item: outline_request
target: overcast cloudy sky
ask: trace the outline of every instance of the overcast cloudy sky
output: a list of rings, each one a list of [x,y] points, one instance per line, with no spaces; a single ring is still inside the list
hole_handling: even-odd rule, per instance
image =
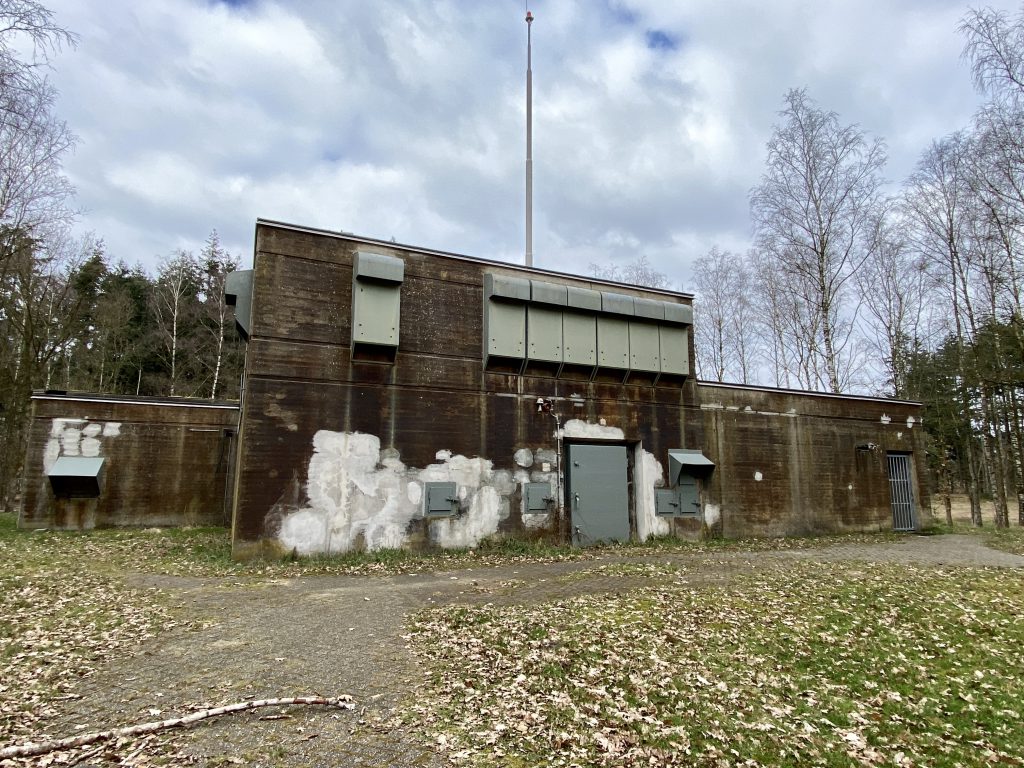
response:
[[[251,262],[254,221],[264,217],[489,258],[520,261],[523,253],[525,6],[521,0],[102,0],[47,0],[59,22],[80,35],[80,46],[59,56],[53,78],[61,92],[58,110],[81,139],[65,166],[78,190],[81,228],[105,239],[111,257],[150,266],[177,247],[198,249],[213,227],[244,262]],[[757,0],[535,0],[534,12],[535,264],[560,271],[585,271],[590,261],[627,263],[643,253],[684,288],[690,262],[713,245],[744,251],[750,240],[748,193],[763,171],[764,146],[788,88],[806,86],[813,99],[889,142],[888,179],[902,180],[930,141],[965,125],[977,104],[955,26],[970,6],[961,0]],[[990,4],[1016,14],[1021,4],[1002,0]]]

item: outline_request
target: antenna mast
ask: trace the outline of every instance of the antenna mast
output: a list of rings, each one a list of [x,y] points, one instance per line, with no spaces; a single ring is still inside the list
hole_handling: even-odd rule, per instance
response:
[[[525,263],[527,267],[533,267],[532,199],[533,195],[532,152],[532,40],[531,35],[532,23],[534,18],[531,12],[527,11],[525,19],[528,31],[526,97],[526,212],[526,226]]]

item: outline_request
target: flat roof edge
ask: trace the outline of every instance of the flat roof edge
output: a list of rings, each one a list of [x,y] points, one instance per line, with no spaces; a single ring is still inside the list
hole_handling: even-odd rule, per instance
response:
[[[31,400],[50,400],[114,404],[143,405],[170,407],[181,407],[238,410],[240,406],[238,402],[176,397],[135,396],[125,396],[37,390],[31,394]]]
[[[294,231],[320,235],[390,248],[397,248],[431,255],[511,269],[529,274],[542,275],[580,280],[611,287],[623,287],[693,300],[694,294],[689,292],[658,288],[613,281],[590,276],[562,272],[489,259],[450,252],[403,243],[383,240],[358,235],[349,232],[329,230],[263,218],[256,218],[256,225],[266,225]]]
[[[801,396],[820,397],[836,399],[866,401],[892,404],[897,405],[924,406],[921,402],[874,396],[801,390],[724,382],[697,380],[698,386],[753,391]]]

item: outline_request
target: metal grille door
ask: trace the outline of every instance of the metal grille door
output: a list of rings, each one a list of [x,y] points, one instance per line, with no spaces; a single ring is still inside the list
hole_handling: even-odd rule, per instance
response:
[[[911,531],[916,529],[915,512],[911,472],[911,456],[904,454],[889,454],[887,458],[889,475],[894,531]]]

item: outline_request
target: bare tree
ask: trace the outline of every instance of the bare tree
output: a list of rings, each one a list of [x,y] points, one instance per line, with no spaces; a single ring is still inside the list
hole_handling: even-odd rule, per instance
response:
[[[670,287],[670,281],[665,274],[656,270],[645,255],[641,255],[634,261],[622,266],[614,264],[602,265],[594,263],[590,263],[590,271],[593,276],[600,279],[647,287],[667,289]]]
[[[63,46],[74,44],[74,35],[54,24],[51,11],[31,0],[3,0],[0,4],[0,225],[8,235],[17,237],[26,232],[37,238],[42,237],[44,228],[65,223],[71,217],[66,203],[74,191],[61,170],[61,157],[74,146],[75,138],[64,123],[55,117],[52,110],[56,93],[43,74],[53,54]],[[0,274],[11,259],[12,243],[6,239],[0,245]],[[33,52],[27,58],[20,54],[26,41]]]
[[[697,299],[696,304],[695,339],[699,375],[703,378],[716,381],[730,380],[748,383],[753,372],[752,354],[754,347],[750,337],[754,334],[751,306],[751,281],[746,265],[736,254],[713,247],[709,252],[695,261],[693,268],[693,282],[696,288]]]
[[[907,182],[904,198],[913,246],[929,264],[939,284],[947,287],[948,313],[955,342],[961,413],[964,419],[959,441],[967,454],[968,484],[972,521],[981,526],[981,486],[982,458],[970,431],[976,412],[968,384],[971,379],[967,354],[968,344],[977,327],[972,290],[972,273],[976,270],[972,221],[972,199],[969,181],[970,138],[962,133],[957,133],[932,144],[919,161],[916,171]]]
[[[74,314],[66,303],[69,292],[63,260],[66,255],[63,226],[72,218],[67,204],[73,191],[61,168],[61,157],[73,146],[74,136],[52,112],[56,92],[44,76],[52,55],[63,46],[73,44],[74,36],[54,23],[51,11],[31,0],[0,0],[0,434],[0,506],[8,502],[24,453],[24,437],[31,389],[45,382],[54,357],[67,343],[65,321]]]
[[[815,335],[800,342],[810,355],[803,368],[814,378],[813,385],[837,392],[850,382],[856,365],[851,344],[856,308],[848,285],[870,251],[872,230],[880,202],[881,172],[886,160],[885,145],[880,139],[869,140],[856,126],[842,126],[836,113],[823,111],[801,89],[788,91],[781,119],[768,143],[767,170],[751,194],[751,209],[759,248],[771,259],[772,267],[785,277],[790,295],[808,304],[810,319],[803,331]]]
[[[963,55],[971,64],[976,84],[980,90],[999,102],[1019,104],[1024,100],[1024,11],[1011,20],[1005,12],[989,8],[970,10],[958,26],[958,30],[966,39]]]
[[[159,268],[153,295],[153,310],[158,334],[161,340],[169,372],[168,395],[181,394],[182,367],[181,352],[187,340],[191,340],[191,334],[196,312],[196,299],[199,289],[199,266],[191,252],[179,250],[172,256],[163,260]]]
[[[912,354],[933,340],[929,323],[929,309],[934,305],[929,300],[933,285],[925,260],[908,242],[906,222],[895,211],[879,217],[875,226],[874,244],[855,278],[865,311],[861,315],[863,334],[884,367],[884,375],[894,397],[903,398],[909,397],[907,378]]]

